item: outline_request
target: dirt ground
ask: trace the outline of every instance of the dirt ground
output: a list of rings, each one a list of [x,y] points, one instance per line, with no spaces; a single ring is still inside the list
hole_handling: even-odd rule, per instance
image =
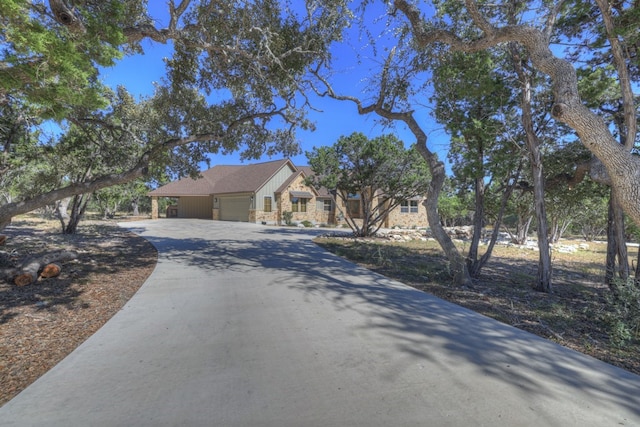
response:
[[[78,259],[62,263],[62,273],[56,278],[42,279],[31,285],[18,287],[0,278],[0,407],[50,369],[89,337],[126,304],[153,271],[157,260],[157,253],[154,247],[145,240],[120,228],[116,224],[103,221],[82,223],[78,235],[62,236],[56,223],[35,218],[22,218],[14,221],[3,233],[8,236],[6,246],[0,246],[0,263],[15,262],[27,256],[37,256],[64,249],[78,252]],[[0,270],[8,266],[0,264]]]
[[[529,248],[497,246],[491,259],[471,286],[453,286],[447,271],[447,263],[437,243],[417,240],[398,243],[377,239],[345,239],[326,238],[315,240],[322,247],[379,273],[479,313],[553,341],[559,344],[640,375],[640,339],[635,339],[618,346],[612,339],[610,321],[612,313],[607,298],[611,291],[603,283],[606,243],[575,241],[565,241],[565,245],[586,245],[584,249],[571,253],[553,252],[553,293],[547,294],[533,290],[537,269],[538,252]],[[459,242],[460,250],[464,252],[466,243]],[[630,257],[637,253],[630,251]]]

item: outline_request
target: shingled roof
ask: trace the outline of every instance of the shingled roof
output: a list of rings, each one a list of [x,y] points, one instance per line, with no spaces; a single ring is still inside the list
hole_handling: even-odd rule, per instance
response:
[[[301,166],[297,167],[297,169],[305,174],[306,177],[311,177],[315,175],[310,166]],[[322,187],[320,188],[315,188],[317,192],[319,197],[330,197],[330,194],[327,188]]]
[[[198,180],[187,177],[170,183],[148,193],[149,196],[168,197],[193,196],[207,196],[213,194],[244,193],[257,191],[265,184],[283,167],[287,165],[295,171],[295,167],[291,161],[287,159],[246,165],[219,165],[202,172]]]

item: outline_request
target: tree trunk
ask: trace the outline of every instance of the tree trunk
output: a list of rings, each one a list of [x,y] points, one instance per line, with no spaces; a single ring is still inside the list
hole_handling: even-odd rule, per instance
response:
[[[626,243],[624,220],[624,215],[620,207],[617,202],[615,192],[612,188],[610,195],[607,228],[607,248],[605,278],[605,282],[612,290],[616,287],[615,282],[618,278],[625,281],[630,275],[630,267],[628,261],[628,255]]]
[[[61,228],[63,233],[66,225],[66,223],[69,219],[68,206],[71,201],[71,197],[56,201],[56,207],[55,212],[57,217],[61,224]]]
[[[84,215],[86,208],[91,197],[91,194],[81,194],[73,197],[72,210],[66,228],[63,229],[63,234],[74,234],[77,232],[77,228],[80,222]]]
[[[479,245],[483,229],[484,215],[485,190],[484,177],[484,171],[480,171],[475,181],[475,209],[473,219],[473,233],[467,257],[467,267],[472,278],[476,278],[480,275],[481,266],[479,262],[478,255]],[[483,150],[479,150],[478,155],[479,164],[482,164]]]
[[[510,199],[516,184],[519,175],[521,171],[521,164],[507,182],[507,184],[502,196],[501,205],[496,219],[493,228],[489,243],[485,252],[477,263],[477,274],[479,274],[481,268],[487,263],[491,256],[499,235],[499,231],[502,223],[507,206],[507,204]]]
[[[530,225],[534,217],[530,215],[525,219],[522,215],[518,215],[518,221],[516,227],[516,234],[513,242],[519,245],[523,245],[527,243]]]
[[[450,273],[453,279],[454,285],[472,285],[472,279],[465,259],[460,253],[451,239],[441,224],[437,206],[440,192],[443,187],[446,175],[444,165],[437,157],[426,148],[426,144],[418,144],[418,150],[428,163],[432,178],[427,194],[427,198],[424,203],[427,211],[427,218],[433,236],[440,245],[449,261]]]

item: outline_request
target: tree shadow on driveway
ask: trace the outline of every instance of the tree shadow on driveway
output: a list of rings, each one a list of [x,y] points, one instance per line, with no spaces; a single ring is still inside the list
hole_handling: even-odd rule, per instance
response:
[[[215,276],[216,272],[225,271],[237,274],[258,273],[262,270],[281,274],[284,279],[268,286],[286,286],[314,300],[321,299],[331,304],[337,312],[356,312],[365,320],[357,326],[359,334],[381,334],[390,338],[397,352],[413,359],[421,359],[437,365],[443,373],[452,372],[464,364],[480,375],[510,385],[531,400],[538,398],[595,405],[612,411],[612,422],[617,415],[615,411],[621,406],[634,415],[640,416],[640,377],[623,370],[567,349],[556,344],[447,302],[369,271],[323,250],[311,241],[312,236],[323,233],[317,230],[292,230],[276,228],[256,228],[250,239],[244,237],[230,238],[228,233],[216,238],[147,237],[159,250],[160,258],[183,264],[200,273]],[[144,234],[144,227],[132,231]]]

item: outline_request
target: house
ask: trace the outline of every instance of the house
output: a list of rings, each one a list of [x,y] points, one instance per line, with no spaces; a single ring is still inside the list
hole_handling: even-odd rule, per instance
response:
[[[172,182],[148,193],[152,198],[152,217],[158,218],[157,198],[162,197],[177,198],[177,204],[171,208],[171,213],[167,216],[175,216],[181,218],[194,218],[274,224],[280,222],[284,211],[293,212],[292,220],[297,222],[307,220],[315,222],[316,198],[319,194],[315,189],[304,184],[306,176],[304,171],[297,169],[289,159],[246,165],[219,165],[202,172],[200,177],[196,179],[188,177]]]
[[[167,217],[194,218],[274,224],[282,224],[284,212],[291,212],[291,220],[296,223],[306,221],[316,224],[340,224],[343,213],[348,209],[355,218],[360,210],[358,196],[348,201],[348,206],[336,206],[331,195],[327,189],[317,189],[305,184],[305,179],[313,174],[309,166],[297,167],[288,159],[274,161],[245,165],[218,165],[202,172],[197,179],[186,177],[160,187],[148,193],[152,200],[152,218],[158,218],[158,198],[167,197],[177,199],[176,205],[170,206],[167,212]],[[411,200],[389,214],[385,226],[426,226],[426,214],[424,206],[416,200]]]

